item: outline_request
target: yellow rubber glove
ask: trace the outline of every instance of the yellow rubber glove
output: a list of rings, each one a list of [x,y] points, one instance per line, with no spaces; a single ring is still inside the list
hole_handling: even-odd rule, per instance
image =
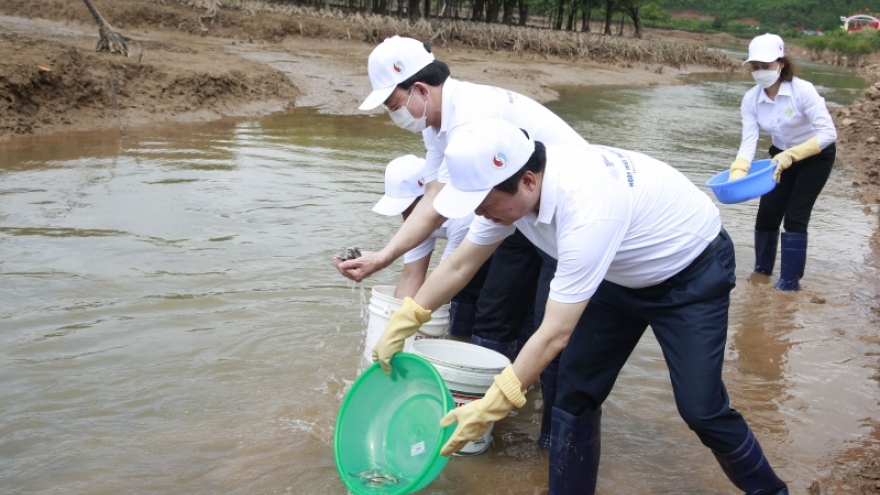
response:
[[[401,306],[391,317],[383,333],[372,350],[372,357],[374,361],[379,361],[383,370],[387,374],[391,374],[391,359],[393,355],[403,350],[405,339],[415,334],[422,324],[431,320],[431,311],[423,308],[410,297],[406,297]]]
[[[729,181],[737,180],[747,175],[749,171],[751,166],[751,162],[743,158],[737,158],[730,166]]]
[[[521,383],[514,373],[512,365],[508,365],[501,374],[495,376],[494,382],[482,399],[475,400],[446,414],[440,421],[440,426],[444,427],[457,422],[458,424],[450,439],[441,450],[441,455],[449,456],[465,447],[466,443],[481,437],[488,429],[489,423],[505,418],[514,407],[522,407],[526,402]]]
[[[814,136],[800,145],[795,146],[781,152],[772,158],[778,163],[773,175],[774,180],[778,183],[784,170],[789,168],[793,163],[810,157],[819,154],[821,150],[818,143],[818,137]]]

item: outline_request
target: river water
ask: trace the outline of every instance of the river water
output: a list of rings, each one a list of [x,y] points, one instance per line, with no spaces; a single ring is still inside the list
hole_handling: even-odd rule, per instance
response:
[[[369,210],[381,194],[384,165],[397,155],[422,151],[419,137],[396,129],[385,116],[326,116],[304,107],[287,114],[198,125],[166,125],[128,130],[124,140],[111,131],[18,140],[0,145],[0,489],[4,494],[346,493],[333,464],[332,435],[339,404],[360,369],[370,287],[395,283],[400,263],[358,285],[343,279],[329,263],[330,255],[346,245],[377,249],[397,230],[398,220],[377,216]],[[870,309],[879,292],[877,255],[868,242],[878,214],[856,202],[843,167],[837,167],[814,211],[804,292],[779,294],[765,277],[750,277],[753,221],[758,202],[720,206],[725,224],[737,245],[738,285],[733,295],[725,377],[734,407],[746,416],[779,474],[799,493],[834,466],[854,462],[880,449],[877,350],[877,317]],[[561,88],[561,99],[549,105],[590,141],[643,151],[673,164],[699,185],[732,161],[739,141],[738,103],[750,84],[745,75],[693,75],[683,86],[631,88]],[[648,332],[622,373],[604,411],[599,494],[731,494],[737,492],[676,413],[665,365],[655,338]],[[528,405],[495,427],[493,449],[473,458],[453,458],[425,494],[546,494],[548,454],[536,447],[541,394],[533,390]],[[851,102],[865,82],[834,68],[804,67],[832,106]]]

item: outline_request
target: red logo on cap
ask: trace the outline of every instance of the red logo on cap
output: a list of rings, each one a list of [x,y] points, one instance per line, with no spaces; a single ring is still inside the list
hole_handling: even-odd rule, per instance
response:
[[[492,162],[494,166],[498,168],[502,168],[506,165],[507,161],[507,157],[503,152],[499,152],[493,157]]]
[[[419,187],[423,187],[424,185],[423,178],[421,178],[417,180],[417,183]]]
[[[398,73],[401,73],[404,69],[404,64],[400,61],[398,61],[393,64],[393,70]]]

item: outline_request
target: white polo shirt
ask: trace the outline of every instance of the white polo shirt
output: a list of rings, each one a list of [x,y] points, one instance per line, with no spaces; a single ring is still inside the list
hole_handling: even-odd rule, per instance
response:
[[[641,288],[657,284],[673,276],[689,265],[720,232],[721,223],[719,211],[709,197],[677,170],[664,163],[642,154],[611,148],[595,146],[586,149],[582,147],[548,147],[538,213],[531,212],[510,226],[496,224],[482,217],[475,217],[467,237],[476,244],[486,245],[498,242],[518,229],[535,245],[558,260],[557,270],[550,286],[550,299],[563,303],[582,302],[592,297],[602,279],[630,288]]]
[[[426,149],[426,181],[438,180],[443,183],[450,181],[444,158],[444,152],[448,143],[449,131],[463,123],[482,118],[501,118],[527,131],[534,139],[548,145],[588,145],[585,140],[557,115],[539,103],[527,97],[511,91],[495,87],[459,81],[450,77],[444,82],[442,89],[441,128],[428,127],[422,132]]]
[[[795,77],[791,82],[783,82],[775,99],[771,100],[760,86],[755,86],[745,94],[741,104],[742,126],[742,141],[736,157],[752,161],[755,156],[760,128],[771,135],[773,145],[782,150],[799,145],[817,135],[820,149],[825,148],[837,140],[837,132],[823,99],[810,82]]]
[[[472,213],[466,217],[458,219],[448,219],[425,240],[417,246],[404,254],[404,264],[420,260],[433,252],[436,244],[436,239],[447,239],[446,247],[441,257],[441,261],[445,259],[459,246],[466,236],[475,215]]]

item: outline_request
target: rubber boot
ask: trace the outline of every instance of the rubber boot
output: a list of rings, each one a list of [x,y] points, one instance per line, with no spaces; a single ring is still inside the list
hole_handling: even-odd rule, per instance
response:
[[[558,362],[551,362],[540,375],[541,392],[543,401],[543,408],[540,429],[540,436],[538,440],[539,447],[549,449],[551,445],[552,414],[556,396],[556,383],[558,372]]]
[[[600,455],[601,437],[601,409],[576,417],[565,412],[558,408],[553,408],[552,415],[549,485],[549,495],[591,495],[595,493]]]
[[[517,341],[501,342],[481,338],[474,334],[471,338],[472,343],[498,352],[504,355],[512,362],[515,360],[518,353],[518,348]]]
[[[777,250],[777,246],[779,241],[779,231],[766,232],[755,230],[754,235],[756,261],[754,271],[766,275],[771,275],[774,267]]]
[[[781,271],[780,278],[776,284],[775,289],[783,291],[799,291],[801,288],[799,282],[804,273],[806,259],[807,241],[808,234],[802,233],[795,233],[783,232],[781,236],[782,255],[781,256]]]
[[[451,336],[463,338],[463,337],[470,338],[472,334],[472,330],[475,323],[476,305],[469,303],[456,301],[452,301],[450,305],[450,309],[449,313],[450,317],[449,330]]]
[[[713,453],[727,476],[734,485],[748,495],[788,495],[787,486],[774,472],[763,452],[753,432],[749,428],[747,437],[742,445],[733,452],[728,454],[721,454],[713,449]]]

